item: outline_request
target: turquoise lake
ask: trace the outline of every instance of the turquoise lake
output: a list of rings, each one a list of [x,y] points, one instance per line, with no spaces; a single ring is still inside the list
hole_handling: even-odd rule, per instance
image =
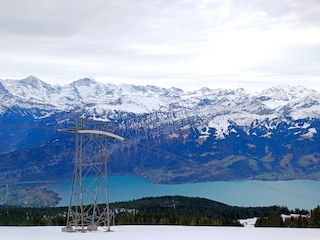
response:
[[[138,199],[143,197],[171,195],[178,195],[196,197],[203,197],[230,205],[235,206],[269,206],[273,205],[286,206],[291,210],[297,208],[310,210],[320,205],[320,181],[304,180],[282,181],[256,181],[250,180],[228,181],[222,181],[199,183],[177,184],[155,184],[148,180],[135,176],[109,176],[109,188],[110,202]],[[69,204],[71,188],[71,181],[65,181],[60,183],[50,185],[48,188],[58,193],[62,199],[58,206],[66,206]]]

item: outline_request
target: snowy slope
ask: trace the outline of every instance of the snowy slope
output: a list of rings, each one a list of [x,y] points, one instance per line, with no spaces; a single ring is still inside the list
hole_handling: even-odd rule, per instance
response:
[[[88,116],[96,116],[107,118],[117,112],[125,112],[139,114],[161,113],[165,116],[163,121],[173,122],[188,118],[201,118],[202,123],[199,129],[206,127],[217,129],[215,137],[222,138],[230,133],[229,128],[232,122],[246,131],[252,124],[266,120],[290,118],[294,120],[309,118],[320,118],[320,93],[303,87],[275,87],[267,89],[259,93],[250,93],[242,89],[232,90],[203,88],[197,91],[187,92],[174,88],[168,89],[151,86],[117,85],[100,83],[88,78],[78,80],[70,84],[62,86],[50,85],[35,77],[31,76],[21,80],[0,80],[0,98],[7,100],[0,103],[0,113],[6,108],[17,106],[23,108],[40,108],[44,110],[41,117],[50,115],[57,111],[75,111],[79,109],[85,110]],[[265,126],[270,129],[277,125],[276,124]]]
[[[125,240],[131,239],[142,240],[164,240],[175,240],[179,239],[188,240],[192,240],[199,239],[204,240],[208,239],[229,240],[271,240],[301,239],[316,240],[319,236],[319,229],[277,228],[252,228],[230,227],[198,227],[176,226],[116,226],[111,228],[112,232],[106,232],[102,229],[93,232],[79,233],[69,233],[61,232],[61,227],[0,227],[1,237],[3,239],[20,240],[22,239],[27,240],[57,240],[55,239],[63,240],[76,239],[80,240],[91,239],[100,240],[104,239]]]
[[[24,104],[31,106],[35,104],[46,104],[60,110],[72,109],[76,106],[80,106],[84,107],[87,104],[104,104],[104,108],[110,110],[120,110],[130,112],[146,113],[154,111],[178,109],[193,109],[197,106],[214,105],[217,113],[222,112],[244,111],[251,113],[261,113],[262,110],[266,111],[277,110],[281,109],[288,105],[295,110],[312,107],[319,105],[320,95],[318,92],[301,87],[275,87],[265,90],[260,93],[251,93],[247,92],[243,89],[234,90],[218,89],[201,89],[197,91],[187,92],[174,88],[166,89],[153,86],[117,85],[100,83],[88,78],[78,80],[70,84],[61,86],[48,84],[35,77],[31,76],[21,80],[0,80],[0,94],[10,96],[12,102],[2,103],[6,106]],[[319,106],[317,108],[313,108],[313,110],[319,111]]]
[[[118,86],[110,84],[103,84],[87,78],[78,80],[70,84],[62,86],[50,85],[31,75],[30,77],[18,81],[12,80],[7,80],[1,81],[3,86],[2,92],[6,91],[12,96],[10,101],[2,104],[8,107],[15,105],[22,107],[45,106],[54,110],[60,110],[67,111],[79,107],[91,109],[95,106],[94,109],[99,112],[99,109],[110,110],[125,111],[139,113],[144,113],[159,110],[163,106],[167,105],[167,99],[173,98],[170,95],[173,91],[169,89],[162,89],[155,87],[141,87],[130,85],[124,85]],[[162,95],[168,95],[168,97],[162,97]]]
[[[280,123],[294,120],[320,118],[320,93],[303,87],[273,87],[265,90],[260,93],[250,93],[242,89],[235,90],[202,88],[197,91],[187,92],[174,88],[167,89],[154,86],[144,86],[103,84],[88,78],[81,79],[63,86],[50,85],[33,76],[27,78],[20,80],[0,80],[0,113],[4,113],[8,109],[15,107],[20,108],[22,112],[32,109],[39,109],[33,113],[33,118],[44,118],[62,111],[85,113],[86,116],[108,119],[113,118],[121,113],[146,114],[150,115],[147,125],[151,128],[162,124],[175,123],[188,119],[199,122],[196,127],[206,135],[211,127],[216,129],[215,136],[221,139],[237,130],[229,128],[235,125],[239,127],[249,135],[253,127],[263,127],[269,131],[265,136],[270,136],[270,130],[275,129]],[[147,127],[143,125],[133,127]],[[313,135],[311,130],[308,135]]]

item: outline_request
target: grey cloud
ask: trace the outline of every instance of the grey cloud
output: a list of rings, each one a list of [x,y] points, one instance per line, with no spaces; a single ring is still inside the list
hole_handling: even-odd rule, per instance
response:
[[[266,15],[260,16],[258,15],[256,20],[259,26],[265,26],[266,28],[279,27],[283,26],[293,28],[302,28],[309,27],[320,26],[320,5],[318,0],[307,0],[303,1],[299,0],[280,0],[276,1],[262,0],[253,1],[249,0],[238,1],[234,0],[232,2],[232,8],[234,8],[234,12],[239,12],[245,14],[249,14],[262,13]]]
[[[2,54],[0,61],[0,73],[19,71],[26,75],[52,75],[57,74],[70,76],[79,72],[96,74],[100,76],[112,75],[145,79],[167,78],[171,77],[185,79],[191,84],[192,79],[201,79],[207,83],[212,79],[222,79],[233,80],[240,76],[206,76],[194,73],[186,74],[188,69],[184,72],[183,66],[190,66],[190,60],[201,56],[189,50],[195,49],[211,38],[231,29],[241,30],[256,29],[261,30],[279,27],[288,28],[320,27],[320,5],[317,0],[281,0],[277,1],[263,0],[233,0],[227,1],[175,0],[31,0],[1,0],[0,5],[0,50]],[[311,48],[300,46],[298,50],[290,49],[282,50],[280,59],[274,62],[259,66],[252,70],[259,72],[277,73],[285,69],[289,72],[289,67],[299,63],[304,66],[313,64],[316,70],[319,62],[313,52],[319,52],[317,47]],[[182,50],[164,54],[143,50],[144,45],[155,49],[159,46]],[[289,59],[297,55],[301,56],[299,61],[295,62]]]
[[[14,0],[10,1],[6,0],[0,2],[0,31],[1,31],[18,35],[31,36],[54,36],[69,35],[78,30],[77,22],[73,17],[72,9],[66,8],[51,1],[38,1],[34,0],[30,1],[20,1]]]
[[[278,58],[263,64],[257,65],[253,68],[251,70],[259,72],[262,74],[268,75],[293,77],[299,76],[300,78],[307,77],[318,77],[320,74],[320,44],[305,44],[303,45],[295,45],[285,46],[279,49],[279,56]]]
[[[230,23],[236,26],[240,19],[253,15],[254,19],[253,24],[268,26],[288,24],[294,27],[320,25],[320,5],[317,1],[307,0],[303,1],[297,0],[281,0],[277,1],[263,0],[252,1],[248,0],[214,1],[202,5],[202,1],[170,0],[153,0],[152,4],[146,0],[123,0],[111,1],[95,0],[91,1],[81,0],[71,0],[67,1],[57,0],[46,1],[38,0],[21,1],[17,0],[3,0],[0,4],[0,30],[22,34],[60,36],[86,32],[101,36],[103,32],[112,38],[135,40],[170,41],[188,39],[199,39],[206,37],[206,33],[209,29]],[[230,14],[223,14],[224,8]],[[260,16],[259,13],[265,13],[265,16]],[[140,37],[135,35],[140,33]]]

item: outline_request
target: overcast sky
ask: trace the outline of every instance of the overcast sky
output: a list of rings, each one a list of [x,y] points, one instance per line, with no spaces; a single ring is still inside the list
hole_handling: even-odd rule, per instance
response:
[[[211,88],[230,88],[261,89],[278,85],[301,85],[320,90],[320,0],[138,0],[0,0],[0,79],[20,79],[33,75],[48,83],[63,84],[85,77],[90,77],[100,82],[123,83],[142,85],[155,85],[163,87],[177,87],[187,90],[198,89],[204,86]]]

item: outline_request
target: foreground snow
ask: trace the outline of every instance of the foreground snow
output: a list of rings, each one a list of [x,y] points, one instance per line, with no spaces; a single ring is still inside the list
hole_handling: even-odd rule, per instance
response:
[[[152,239],[153,240],[169,240],[174,239],[193,240],[197,239],[202,240],[209,239],[230,240],[235,239],[239,240],[244,239],[272,240],[299,239],[309,239],[307,240],[319,239],[320,229],[308,229],[286,228],[252,228],[230,227],[200,227],[178,226],[116,226],[111,228],[112,232],[106,232],[102,229],[93,232],[81,233],[80,232],[72,233],[61,232],[61,227],[0,227],[1,239],[20,240],[22,239],[27,240],[68,240],[73,239],[82,240],[93,239],[98,240],[102,239],[123,240],[133,239],[142,240]]]

